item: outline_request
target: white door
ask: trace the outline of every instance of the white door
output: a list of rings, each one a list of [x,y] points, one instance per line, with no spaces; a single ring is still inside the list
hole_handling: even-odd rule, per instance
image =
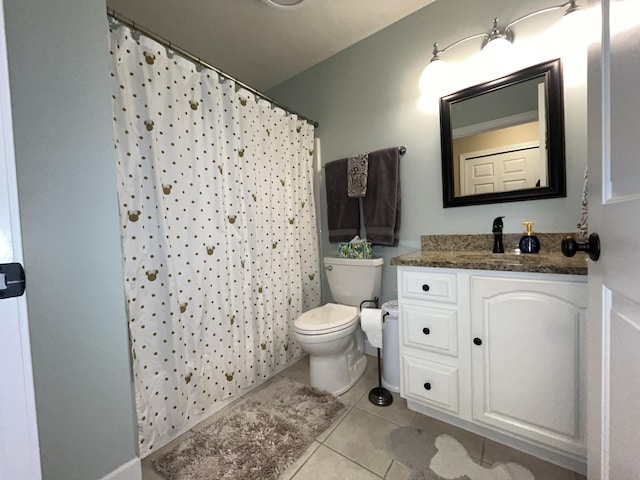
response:
[[[601,39],[591,46],[589,54],[589,231],[599,233],[602,245],[601,259],[589,265],[589,301],[587,334],[588,410],[588,479],[624,480],[640,478],[640,225],[638,221],[640,209],[640,98],[638,92],[640,85],[640,3],[636,0],[594,0],[589,3],[602,13],[603,34]]]
[[[470,195],[510,191],[536,187],[537,182],[543,181],[540,177],[540,152],[539,144],[523,144],[476,152],[465,153],[460,155],[460,166],[462,195]]]
[[[31,361],[26,301],[23,297],[0,299],[0,480],[37,480],[41,478]],[[22,257],[12,129],[3,11],[3,4],[0,0],[0,263],[22,263]]]

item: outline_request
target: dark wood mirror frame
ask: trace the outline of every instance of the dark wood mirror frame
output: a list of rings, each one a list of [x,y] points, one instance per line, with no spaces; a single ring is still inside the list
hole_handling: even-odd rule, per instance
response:
[[[450,207],[540,199],[566,196],[566,179],[564,133],[563,88],[561,60],[557,59],[527,68],[501,78],[467,88],[440,99],[440,112],[443,186],[443,206]],[[451,122],[451,107],[458,102],[500,89],[544,75],[546,85],[548,186],[501,192],[459,196],[455,196],[455,188],[452,127]]]

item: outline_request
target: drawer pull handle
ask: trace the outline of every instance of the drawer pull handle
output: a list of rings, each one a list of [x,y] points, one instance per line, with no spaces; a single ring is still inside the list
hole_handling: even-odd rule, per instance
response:
[[[473,343],[478,346],[482,345],[483,342],[482,341],[480,338],[477,337],[473,339]]]
[[[430,289],[430,288],[428,284],[424,284],[422,285],[422,289],[424,292],[428,292]]]
[[[428,382],[424,384],[425,391],[426,390],[428,391],[431,390],[431,384]]]
[[[428,335],[430,334],[430,329],[426,327],[422,329],[423,334]]]

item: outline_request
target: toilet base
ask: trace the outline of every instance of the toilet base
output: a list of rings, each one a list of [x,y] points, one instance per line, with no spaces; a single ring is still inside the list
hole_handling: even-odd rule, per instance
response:
[[[367,363],[367,358],[362,354],[355,356],[350,353],[343,357],[337,363],[335,357],[316,356],[310,353],[310,382],[311,386],[330,393],[334,395],[340,395],[348,391],[363,375],[365,371]]]

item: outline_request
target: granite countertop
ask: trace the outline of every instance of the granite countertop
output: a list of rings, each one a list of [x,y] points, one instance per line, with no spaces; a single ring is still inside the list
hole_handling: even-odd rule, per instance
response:
[[[566,236],[572,234],[542,234],[538,235],[543,246],[538,254],[521,254],[514,252],[521,235],[507,234],[504,237],[505,254],[492,254],[492,235],[435,235],[422,237],[422,250],[392,258],[390,265],[504,271],[583,275],[587,274],[588,256],[581,252],[570,258],[563,256],[560,250],[560,241]]]

